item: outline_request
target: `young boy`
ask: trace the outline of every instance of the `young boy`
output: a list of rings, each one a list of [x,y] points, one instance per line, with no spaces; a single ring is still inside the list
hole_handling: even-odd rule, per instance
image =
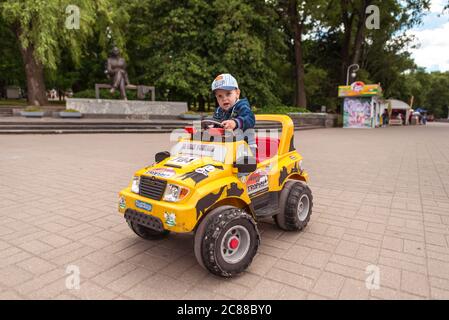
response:
[[[240,91],[236,79],[230,74],[221,74],[215,78],[212,84],[212,90],[216,98],[219,105],[216,110],[213,117],[214,120],[221,123],[225,129],[230,129],[232,130],[239,129],[244,132],[248,131],[244,134],[249,138],[247,142],[254,155],[257,147],[253,130],[246,131],[255,127],[255,118],[248,101],[246,98],[240,100]]]

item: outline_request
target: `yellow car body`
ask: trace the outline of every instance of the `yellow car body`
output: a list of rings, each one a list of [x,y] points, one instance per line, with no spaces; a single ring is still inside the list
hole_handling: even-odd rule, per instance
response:
[[[216,142],[192,141],[190,137],[180,139],[181,148],[212,150],[219,147],[226,161],[218,161],[210,155],[187,155],[180,153],[171,155],[163,160],[150,166],[138,170],[129,185],[119,193],[119,212],[124,215],[127,211],[137,213],[141,217],[154,219],[157,223],[161,223],[164,230],[179,233],[185,233],[194,231],[206,214],[213,209],[225,205],[231,205],[235,207],[244,209],[256,219],[260,216],[254,203],[263,198],[269,203],[269,195],[279,195],[287,181],[292,180],[308,181],[308,174],[301,168],[302,156],[294,149],[294,126],[290,117],[283,115],[256,115],[256,123],[266,121],[280,123],[282,129],[276,154],[257,163],[257,168],[254,172],[247,174],[240,174],[233,164],[237,160],[236,155],[241,148],[247,147],[246,141],[226,142]],[[176,185],[184,197],[176,202],[164,200],[164,196],[169,185]],[[139,194],[132,191],[134,180],[139,182]]]

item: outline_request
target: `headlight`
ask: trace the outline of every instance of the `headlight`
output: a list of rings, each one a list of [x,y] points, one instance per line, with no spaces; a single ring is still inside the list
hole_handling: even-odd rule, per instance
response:
[[[133,192],[137,194],[139,194],[140,190],[139,188],[140,182],[140,176],[134,176],[132,183],[131,190]]]
[[[171,202],[176,202],[182,200],[188,194],[189,190],[186,188],[176,185],[172,184],[168,184],[164,195],[163,200]]]
[[[303,160],[300,160],[299,163],[299,170],[302,171],[303,169],[302,168],[302,164]]]

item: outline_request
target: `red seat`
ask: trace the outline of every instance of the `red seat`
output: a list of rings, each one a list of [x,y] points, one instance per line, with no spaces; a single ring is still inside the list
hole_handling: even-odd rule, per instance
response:
[[[268,159],[276,155],[277,154],[280,140],[278,138],[264,137],[260,137],[256,136],[257,151],[256,154],[256,162],[258,163]]]

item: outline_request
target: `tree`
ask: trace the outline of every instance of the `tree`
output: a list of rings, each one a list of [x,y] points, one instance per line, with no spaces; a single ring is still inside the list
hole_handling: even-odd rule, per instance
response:
[[[430,89],[427,94],[426,108],[428,108],[437,118],[441,118],[446,116],[448,112],[449,102],[449,92],[447,89],[449,86],[449,72],[442,73],[438,72],[431,73],[431,78]]]
[[[307,101],[305,87],[305,82],[304,80],[305,76],[303,59],[302,38],[306,16],[304,13],[300,18],[298,11],[299,10],[298,5],[299,5],[298,0],[289,0],[287,3],[287,13],[289,24],[290,30],[292,33],[294,51],[295,63],[295,76],[296,84],[295,93],[294,104],[299,107],[307,108]]]
[[[398,86],[397,97],[402,100],[408,102],[413,95],[414,101],[413,107],[415,108],[419,107],[427,110],[429,114],[433,114],[437,118],[446,117],[449,103],[449,92],[447,89],[449,86],[449,72],[437,72],[427,73],[423,68],[419,68],[401,76],[401,85]]]
[[[416,89],[404,84],[406,72],[415,71],[416,67],[407,50],[411,37],[404,32],[419,23],[430,0],[324,0],[309,1],[299,0],[230,0],[226,2],[215,0],[142,0],[138,2],[131,0],[70,1],[66,0],[0,0],[0,42],[9,43],[9,49],[0,48],[2,55],[0,70],[14,70],[14,75],[6,77],[0,72],[0,85],[10,81],[23,81],[26,72],[30,104],[45,104],[45,84],[64,89],[70,85],[75,91],[93,87],[94,83],[104,79],[104,63],[108,46],[117,43],[128,62],[128,72],[132,83],[155,85],[157,98],[183,100],[204,110],[215,101],[209,89],[212,79],[220,73],[228,72],[235,75],[245,96],[256,106],[294,105],[303,107],[323,104],[334,109],[341,102],[336,98],[337,86],[345,83],[347,66],[355,62],[362,66],[356,77],[369,83],[381,83],[387,96],[404,96]],[[71,30],[64,27],[68,15],[65,10],[68,3],[80,7],[81,17],[80,29]],[[365,21],[371,16],[366,10],[369,5],[376,5],[380,11],[380,29],[367,29]],[[106,38],[107,26],[112,28],[113,39]],[[21,55],[25,68],[17,73]]]
[[[282,84],[274,65],[284,62],[287,48],[283,42],[284,36],[279,28],[278,19],[274,6],[268,3],[257,0],[244,1],[236,0],[225,2],[216,0],[213,5],[215,25],[212,31],[212,36],[215,40],[209,50],[214,74],[229,72],[236,75],[246,96],[257,105],[276,105],[280,103],[277,91]]]
[[[193,0],[183,1],[155,0],[145,0],[140,2],[128,1],[126,5],[130,14],[133,18],[128,25],[127,34],[132,35],[128,39],[127,46],[130,57],[129,71],[141,82],[155,84],[159,92],[166,93],[172,98],[185,99],[191,103],[198,102],[199,110],[204,110],[207,102],[211,100],[210,84],[216,75],[227,72],[235,75],[244,94],[255,104],[273,104],[281,103],[275,92],[280,80],[273,66],[284,59],[285,46],[283,42],[283,36],[275,21],[277,17],[272,7],[258,0],[244,1],[240,0],[220,1]]]
[[[340,0],[341,12],[341,16],[344,27],[344,37],[341,54],[341,59],[342,61],[340,71],[340,83],[345,83],[347,68],[352,64],[359,64],[362,46],[365,36],[366,9],[374,2],[371,0],[354,1],[348,0]]]
[[[380,83],[385,91],[385,96],[398,96],[404,71],[416,69],[416,67],[407,50],[411,43],[411,36],[405,32],[421,21],[429,2],[416,0],[404,1],[393,0],[371,1],[354,0],[338,1],[334,0],[322,9],[322,16],[318,17],[320,22],[315,30],[315,36],[312,42],[308,40],[304,43],[305,51],[304,59],[307,63],[324,70],[328,73],[328,77],[323,85],[320,95],[327,97],[328,102],[340,106],[340,101],[331,98],[337,96],[337,86],[346,83],[347,67],[354,62],[360,65],[361,70],[357,72],[357,79],[370,83]],[[366,14],[367,5],[376,5],[379,9],[379,28],[367,29],[365,22],[370,20],[372,13]]]
[[[5,23],[2,16],[0,15],[0,87],[0,97],[4,96],[5,92],[4,88],[8,85],[16,85],[23,86],[25,81],[23,80],[25,79],[21,60],[17,53],[19,47],[15,36],[8,27]]]
[[[303,35],[310,31],[312,31],[322,14],[324,8],[327,4],[328,1],[323,0],[315,1],[285,0],[279,0],[276,4],[278,11],[284,22],[284,29],[287,35],[287,42],[292,49],[294,59],[294,76],[295,86],[293,104],[299,107],[307,108],[307,100],[305,84],[304,52],[303,43]]]
[[[114,18],[120,19],[121,10],[117,9],[117,4],[115,0],[101,0],[97,1],[83,0],[6,0],[0,3],[0,8],[3,19],[15,35],[19,43],[20,53],[22,58],[26,76],[28,99],[29,104],[36,105],[43,105],[47,103],[44,75],[45,68],[56,71],[62,48],[68,48],[72,58],[76,63],[80,63],[84,46],[87,40],[99,26],[105,26],[110,25],[116,32],[118,45],[122,44],[117,25],[112,23]],[[77,24],[79,12],[79,27]]]

